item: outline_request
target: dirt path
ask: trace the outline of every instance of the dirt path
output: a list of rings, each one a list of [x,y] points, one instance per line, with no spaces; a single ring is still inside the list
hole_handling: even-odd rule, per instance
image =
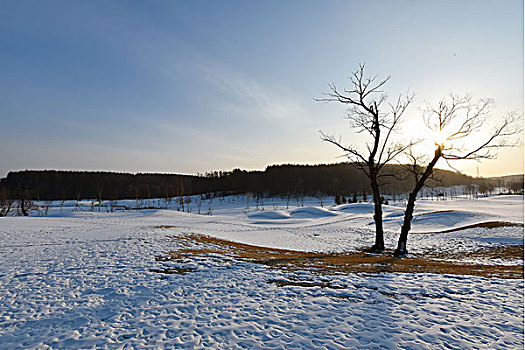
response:
[[[305,269],[326,273],[373,273],[388,272],[411,273],[429,273],[463,275],[468,275],[514,279],[524,279],[524,267],[515,261],[523,259],[523,245],[516,245],[483,249],[478,251],[461,254],[435,254],[415,255],[405,258],[395,258],[389,250],[380,255],[363,252],[347,253],[316,253],[295,251],[262,247],[234,242],[197,234],[172,236],[186,248],[171,252],[167,255],[158,257],[158,260],[178,260],[188,256],[205,256],[211,254],[217,254],[232,258],[244,260],[277,268],[290,270]],[[471,262],[477,259],[483,259],[491,264]],[[184,273],[188,271],[175,271],[171,273]]]

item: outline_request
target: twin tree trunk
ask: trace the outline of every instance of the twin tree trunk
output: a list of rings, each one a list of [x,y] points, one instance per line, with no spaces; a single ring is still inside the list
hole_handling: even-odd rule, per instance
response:
[[[373,127],[375,134],[374,146],[370,154],[368,162],[370,184],[372,189],[374,205],[374,219],[376,230],[375,244],[368,250],[372,253],[380,253],[384,251],[384,238],[382,216],[382,203],[378,181],[377,177],[381,166],[375,162],[376,155],[379,148],[379,144],[381,132],[379,118],[379,114],[377,105],[374,101],[375,110],[372,108],[371,110],[374,118]]]
[[[374,218],[376,233],[375,241],[374,245],[370,249],[370,253],[378,253],[384,251],[384,236],[382,218],[382,203],[379,188],[377,181],[372,180],[371,185],[373,194],[374,206]]]
[[[397,248],[394,253],[394,256],[399,257],[406,256],[408,252],[406,248],[406,245],[408,234],[411,228],[411,223],[413,218],[413,214],[417,197],[417,195],[424,185],[426,180],[429,178],[433,171],[434,166],[442,155],[442,146],[439,144],[435,152],[435,155],[431,162],[426,167],[424,172],[421,177],[417,179],[416,184],[411,192],[410,192],[402,226]]]

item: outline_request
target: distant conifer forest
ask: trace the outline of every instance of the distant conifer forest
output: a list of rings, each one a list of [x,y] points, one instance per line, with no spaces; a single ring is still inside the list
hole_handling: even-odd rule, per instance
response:
[[[21,196],[34,200],[98,199],[103,200],[160,198],[167,198],[200,194],[210,197],[244,193],[251,193],[261,196],[279,196],[301,195],[306,196],[327,195],[351,198],[370,194],[370,188],[366,176],[359,169],[348,163],[325,165],[294,165],[290,164],[269,166],[263,171],[249,171],[238,169],[231,171],[216,171],[193,175],[142,173],[134,174],[128,173],[88,171],[34,170],[10,172],[6,178],[0,179],[0,196],[17,199]],[[475,188],[477,192],[490,193],[497,187],[507,186],[509,190],[518,193],[523,193],[523,175],[492,178],[476,178],[459,173],[446,170],[436,170],[433,179],[428,183],[429,188],[460,186]],[[403,165],[390,165],[384,170],[385,174],[382,185],[382,194],[394,196],[406,193],[411,186],[413,180],[404,170]]]

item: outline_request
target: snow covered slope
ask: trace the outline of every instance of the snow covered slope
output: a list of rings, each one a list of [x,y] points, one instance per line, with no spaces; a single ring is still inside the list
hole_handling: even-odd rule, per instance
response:
[[[188,247],[177,236],[187,233],[199,233],[254,244],[303,250],[342,251],[363,248],[373,243],[370,206],[366,204],[345,205],[326,209],[305,202],[305,207],[248,210],[232,205],[215,207],[211,216],[161,210],[108,213],[88,212],[64,212],[62,217],[9,217],[0,219],[0,348],[120,348],[128,346],[139,348],[324,348],[335,349],[358,348],[396,349],[475,348],[523,348],[523,280],[428,274],[320,274],[313,271],[288,271],[216,254],[185,256],[180,274],[159,273],[175,263],[156,259],[167,252]],[[434,232],[486,221],[523,222],[523,197],[504,196],[472,200],[419,203],[414,232]],[[415,234],[409,236],[409,250],[413,252],[446,249],[453,252],[464,252],[486,247],[523,243],[523,227],[502,227],[495,229],[473,228],[456,232]],[[385,208],[388,247],[394,247],[403,207],[393,205]]]

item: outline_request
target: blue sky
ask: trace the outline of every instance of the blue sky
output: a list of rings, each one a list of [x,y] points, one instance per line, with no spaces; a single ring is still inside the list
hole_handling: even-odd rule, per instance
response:
[[[333,146],[319,142],[319,130],[337,134],[352,141],[359,137],[351,133],[344,120],[345,106],[315,102],[332,82],[341,87],[347,85],[347,78],[363,61],[372,75],[391,76],[387,91],[393,96],[410,88],[418,94],[413,106],[406,116],[406,133],[416,133],[420,115],[418,107],[426,100],[437,100],[449,92],[470,93],[475,97],[491,97],[496,100],[495,121],[511,109],[523,113],[523,1],[127,1],[0,1],[0,10],[0,177],[12,170],[35,169],[63,169],[193,173],[232,168],[263,169],[266,165],[280,163],[327,163],[344,160]],[[523,172],[523,148],[502,151],[498,159],[481,163],[455,163],[459,169],[475,175],[477,165],[482,176],[499,175]]]

